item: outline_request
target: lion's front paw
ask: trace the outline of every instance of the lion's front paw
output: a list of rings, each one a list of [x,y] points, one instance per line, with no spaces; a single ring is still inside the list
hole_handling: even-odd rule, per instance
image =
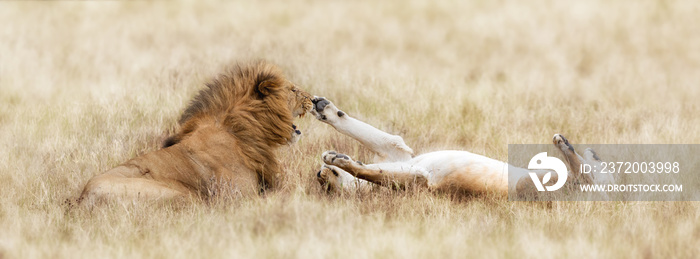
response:
[[[345,116],[344,112],[339,110],[332,102],[323,97],[315,97],[312,101],[314,107],[312,111],[311,111],[314,116],[319,120],[328,123],[332,123],[336,122],[341,118]]]
[[[290,145],[295,143],[301,138],[302,132],[298,129],[296,125],[293,124],[292,126],[293,128],[293,132],[291,133],[291,137],[289,141],[288,142]]]

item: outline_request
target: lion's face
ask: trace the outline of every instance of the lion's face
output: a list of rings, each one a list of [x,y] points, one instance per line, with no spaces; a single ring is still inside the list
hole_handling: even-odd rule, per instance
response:
[[[289,108],[292,113],[293,117],[303,116],[313,108],[312,100],[313,96],[298,88],[294,85],[290,83],[289,91],[289,95],[288,102]]]

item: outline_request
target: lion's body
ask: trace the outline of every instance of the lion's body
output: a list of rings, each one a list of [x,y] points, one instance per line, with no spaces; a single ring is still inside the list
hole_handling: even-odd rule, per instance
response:
[[[142,155],[91,179],[86,185],[79,200],[120,197],[155,199],[192,196],[205,197],[222,192],[231,192],[245,195],[257,193],[262,188],[274,186],[280,170],[275,154],[275,148],[289,142],[296,131],[291,123],[295,116],[302,115],[311,107],[309,95],[298,89],[284,78],[280,70],[268,63],[260,62],[245,66],[237,66],[220,76],[199,93],[181,116],[179,130],[164,143],[164,148]]]

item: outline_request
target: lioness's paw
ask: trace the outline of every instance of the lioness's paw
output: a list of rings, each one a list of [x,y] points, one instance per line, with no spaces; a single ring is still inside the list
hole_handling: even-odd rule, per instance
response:
[[[593,161],[602,162],[602,161],[595,151],[591,148],[587,148],[584,152],[584,159],[588,161]]]
[[[553,144],[558,148],[563,151],[565,151],[569,150],[570,151],[574,151],[574,149],[573,147],[568,141],[565,137],[559,134],[555,134],[553,138]]]
[[[348,156],[343,154],[338,153],[334,151],[325,151],[322,156],[324,163],[341,167],[348,166],[352,164],[353,163],[352,159]]]
[[[328,192],[337,191],[339,186],[339,173],[333,168],[324,164],[316,174],[317,180],[323,189]]]
[[[315,97],[312,101],[314,107],[311,113],[319,120],[328,123],[332,123],[336,122],[340,118],[345,117],[345,112],[341,111],[330,101],[323,97]]]

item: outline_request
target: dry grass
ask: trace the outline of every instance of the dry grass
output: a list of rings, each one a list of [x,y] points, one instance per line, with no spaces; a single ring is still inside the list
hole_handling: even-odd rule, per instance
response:
[[[217,200],[208,204],[114,205],[89,210],[69,208],[63,201],[76,196],[87,179],[136,155],[154,149],[171,129],[189,97],[222,67],[235,60],[263,58],[280,64],[295,82],[314,94],[328,97],[347,112],[385,130],[399,134],[418,152],[449,148],[465,149],[505,161],[508,143],[548,143],[553,133],[562,133],[575,143],[700,143],[700,95],[699,2],[692,1],[448,1],[441,2],[305,1],[178,4],[161,1],[128,3],[108,2],[0,2],[0,258],[148,257],[167,258],[216,257],[315,257],[319,258],[394,257],[526,257],[696,257],[700,252],[700,206],[693,202],[555,202],[551,207],[482,198],[462,200],[424,192],[409,193],[380,190],[374,193],[329,197],[321,193],[314,179],[321,152],[334,148],[364,160],[371,158],[365,148],[309,117],[298,121],[306,136],[296,145],[281,152],[287,174],[285,187],[262,198]]]

